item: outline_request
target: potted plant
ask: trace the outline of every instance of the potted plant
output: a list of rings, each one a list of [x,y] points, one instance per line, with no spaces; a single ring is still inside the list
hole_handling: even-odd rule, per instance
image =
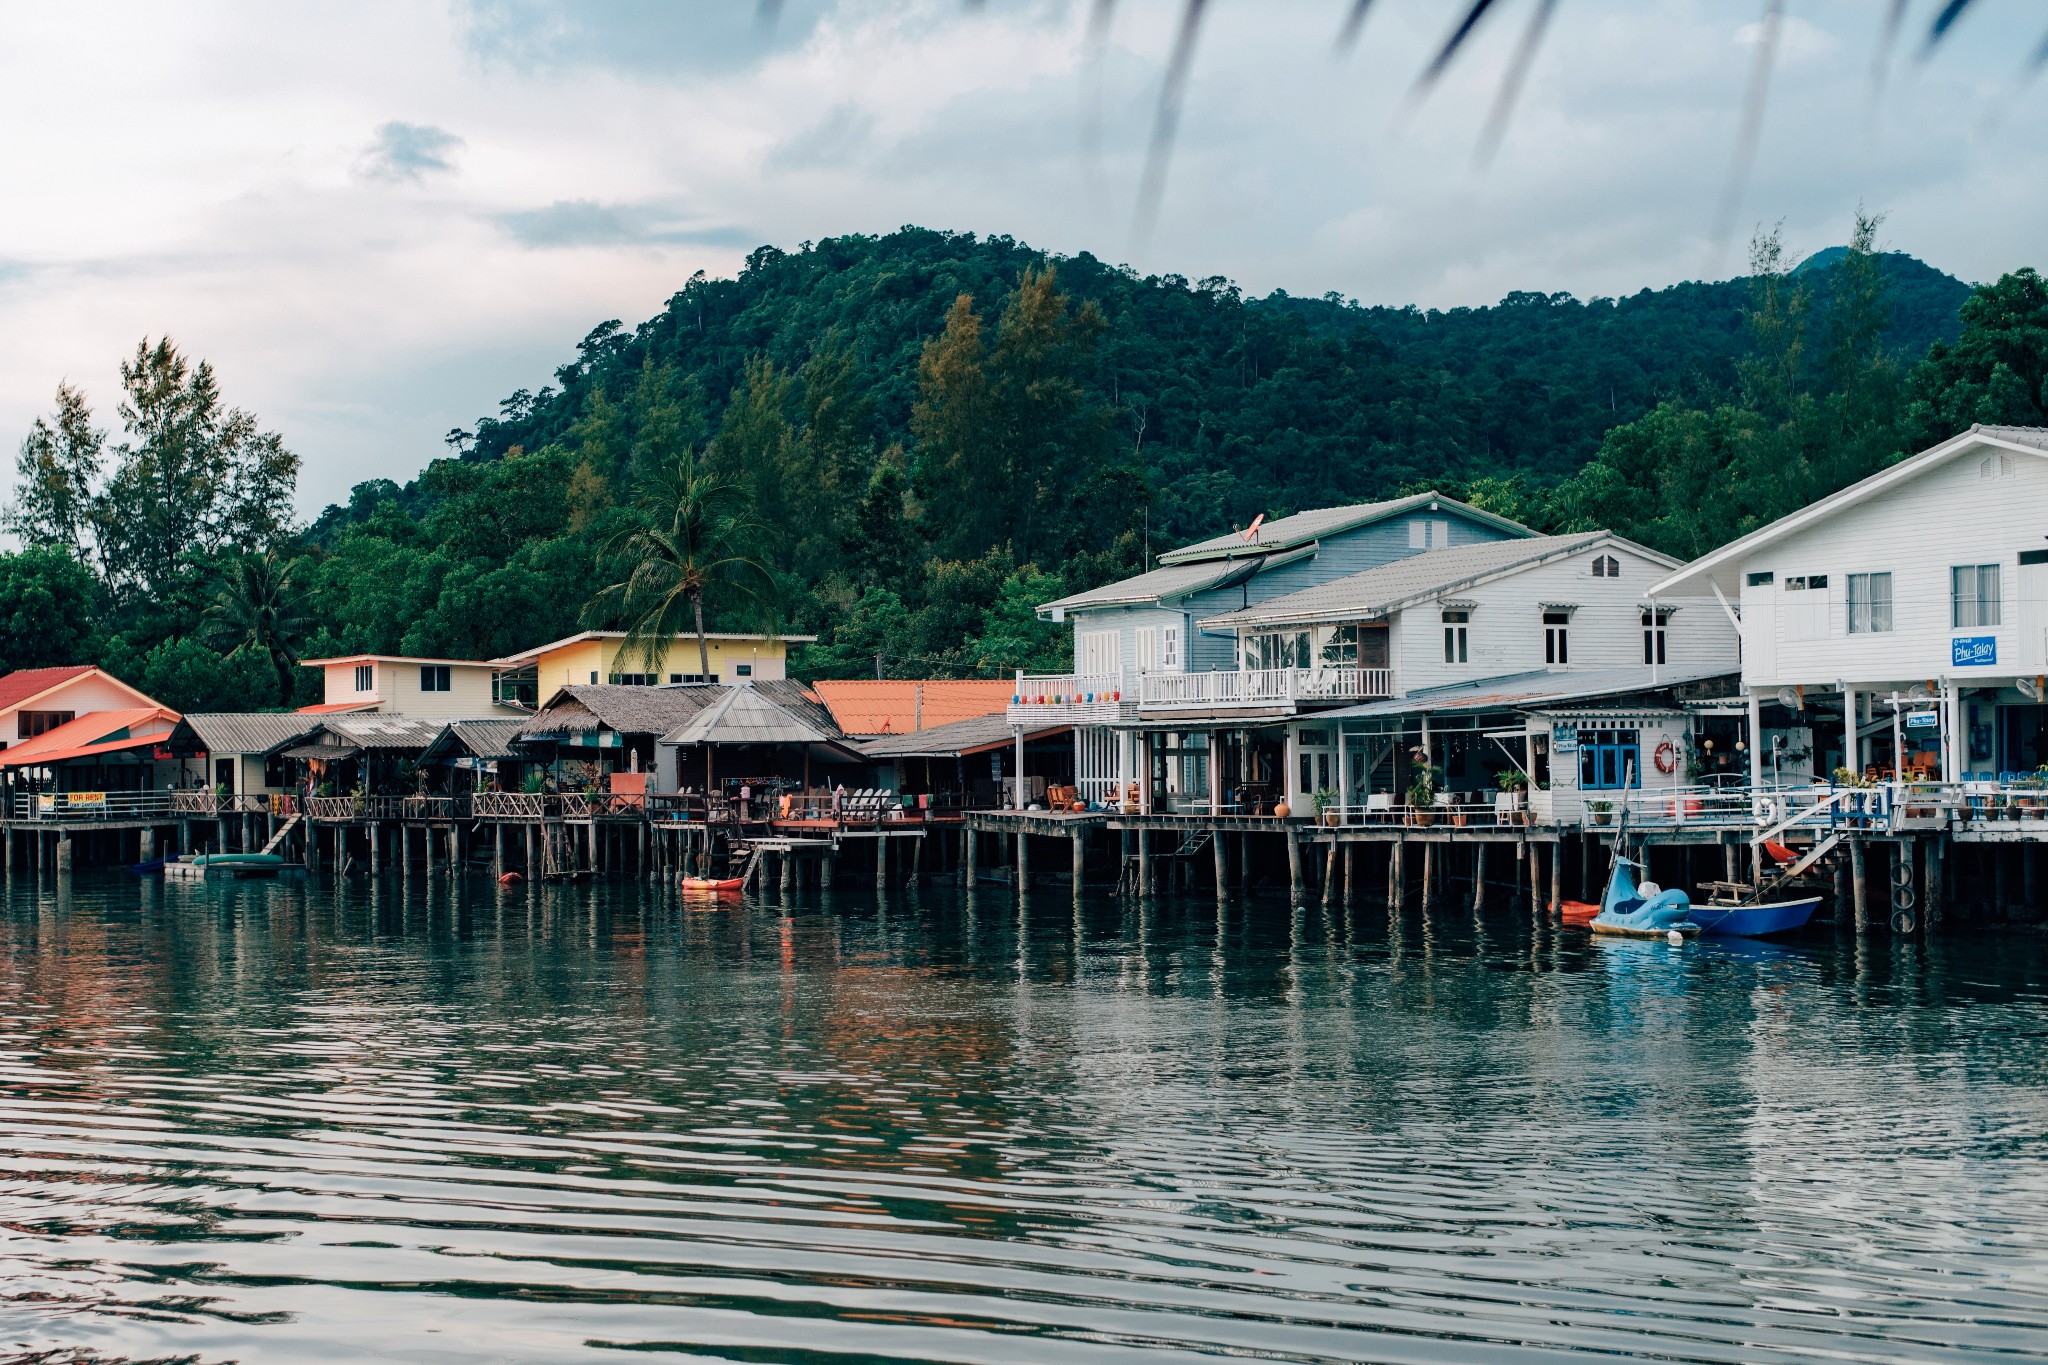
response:
[[[1588,812],[1593,823],[1597,825],[1606,825],[1612,822],[1613,814],[1613,802],[1602,799],[1593,799],[1586,802]]]
[[[1339,824],[1340,818],[1337,809],[1337,793],[1328,789],[1319,789],[1311,794],[1310,800],[1315,822],[1322,825],[1333,826]]]
[[[1414,776],[1405,794],[1410,808],[1410,823],[1420,827],[1433,825],[1441,771],[1425,762],[1417,764]]]
[[[353,816],[360,817],[365,813],[367,793],[364,784],[360,780],[350,795],[350,809]]]

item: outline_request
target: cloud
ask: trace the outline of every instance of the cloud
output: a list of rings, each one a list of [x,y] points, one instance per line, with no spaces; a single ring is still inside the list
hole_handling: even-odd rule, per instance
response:
[[[365,150],[356,168],[364,178],[394,182],[421,180],[430,173],[453,173],[452,154],[464,146],[462,139],[437,127],[393,121],[380,125],[375,141]]]
[[[738,228],[686,223],[672,206],[661,203],[607,203],[586,199],[556,201],[543,207],[505,211],[492,216],[493,221],[522,245],[541,248],[621,246],[639,244],[701,243],[706,245],[731,246],[755,244],[754,235]]]

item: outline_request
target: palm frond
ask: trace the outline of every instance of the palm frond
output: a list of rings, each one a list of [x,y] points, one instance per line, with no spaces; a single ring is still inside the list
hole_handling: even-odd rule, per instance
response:
[[[1920,61],[1926,61],[1952,30],[1956,23],[1971,6],[1973,0],[1949,0],[1933,18],[1918,55]]]
[[[1489,165],[1503,138],[1511,114],[1545,31],[1557,5],[1557,0],[1538,0],[1505,73],[1475,149],[1475,165],[1482,168]]]
[[[1746,89],[1736,145],[1711,239],[1718,250],[1728,239],[1759,141],[1768,94],[1769,84],[1783,27],[1784,0],[1765,0],[1756,51]]]
[[[1140,243],[1149,238],[1163,194],[1166,174],[1177,130],[1207,0],[1185,0],[1181,20],[1168,61],[1140,183],[1135,220],[1134,234]]]

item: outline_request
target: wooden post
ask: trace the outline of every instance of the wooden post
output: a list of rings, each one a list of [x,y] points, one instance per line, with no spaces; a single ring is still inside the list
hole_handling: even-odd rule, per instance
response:
[[[1348,907],[1355,903],[1357,871],[1357,844],[1348,842],[1344,846],[1343,886],[1342,895],[1343,904]]]
[[[1471,906],[1474,913],[1480,912],[1483,904],[1485,877],[1485,866],[1489,843],[1481,840],[1475,846],[1473,880],[1473,890]]]
[[[968,826],[962,831],[965,869],[965,883],[971,887],[976,883],[978,876],[978,831]]]
[[[1866,856],[1864,842],[1860,835],[1852,835],[1850,840],[1851,848],[1851,873],[1853,888],[1854,924],[1859,934],[1868,930],[1868,913],[1866,875]]]
[[[1084,883],[1085,849],[1082,831],[1076,830],[1071,837],[1071,870],[1074,898],[1078,901],[1082,895]]]
[[[1944,882],[1944,841],[1938,837],[1925,840],[1926,865],[1924,922],[1926,931],[1931,937],[1939,925],[1944,908],[1945,887]]]
[[[56,837],[53,863],[56,874],[61,877],[70,875],[73,868],[73,845],[68,833],[60,831]]]
[[[1327,850],[1321,892],[1321,900],[1324,907],[1331,906],[1338,876],[1338,848],[1334,837]]]
[[[1425,913],[1432,907],[1435,897],[1436,852],[1437,845],[1432,842],[1424,841],[1423,852],[1421,905]]]
[[[1228,885],[1228,858],[1224,841],[1226,837],[1220,829],[1212,833],[1212,842],[1215,890],[1218,901],[1222,902],[1226,898]]]
[[[1561,841],[1551,845],[1549,859],[1550,866],[1548,908],[1550,917],[1554,922],[1562,922],[1561,869],[1563,846]]]
[[[1152,868],[1150,854],[1150,829],[1140,828],[1137,832],[1137,848],[1139,895],[1147,897],[1153,895]]]
[[[1291,897],[1298,899],[1303,891],[1303,869],[1300,847],[1297,833],[1290,822],[1284,833],[1289,870]]]
[[[1016,837],[1016,889],[1020,898],[1026,893],[1029,883],[1028,847],[1028,834],[1021,829]]]

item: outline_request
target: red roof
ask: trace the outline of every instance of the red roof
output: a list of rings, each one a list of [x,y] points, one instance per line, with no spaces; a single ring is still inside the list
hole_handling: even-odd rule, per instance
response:
[[[1005,680],[841,680],[810,683],[844,734],[859,736],[903,734],[1004,711],[1015,689],[1013,682]]]
[[[308,705],[296,709],[296,714],[326,714],[348,712],[374,707],[380,703],[375,700],[358,702],[330,703]]]
[[[91,665],[79,665],[18,670],[0,676],[0,710],[15,706],[61,683],[94,671]]]
[[[150,747],[164,742],[180,718],[178,713],[159,707],[92,712],[0,751],[0,767],[42,766],[71,759],[141,747]]]

